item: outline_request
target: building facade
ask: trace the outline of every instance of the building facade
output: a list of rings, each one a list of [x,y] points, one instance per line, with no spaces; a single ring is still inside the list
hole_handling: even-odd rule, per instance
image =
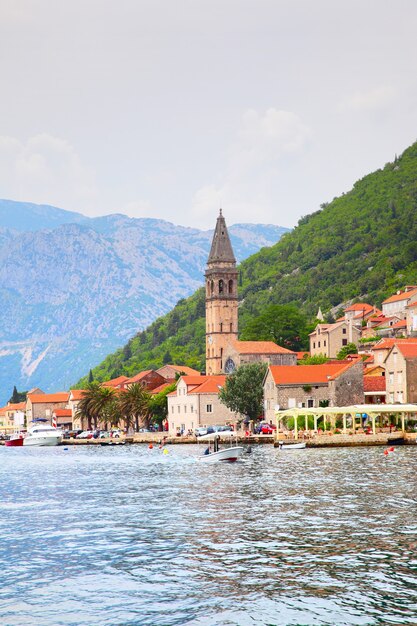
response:
[[[325,402],[330,406],[343,406],[364,403],[363,363],[360,359],[351,361],[341,361],[337,363],[328,363],[321,365],[300,365],[296,367],[280,366],[269,366],[264,381],[264,393],[265,419],[270,423],[275,423],[275,415],[276,411],[294,408],[314,408]]]

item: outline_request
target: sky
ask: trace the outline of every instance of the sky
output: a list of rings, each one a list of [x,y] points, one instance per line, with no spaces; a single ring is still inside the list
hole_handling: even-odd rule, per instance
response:
[[[156,217],[189,227],[212,228],[220,206],[228,223],[261,222],[293,227],[300,217],[319,209],[320,205],[349,190],[357,179],[385,165],[417,139],[417,1],[409,0],[144,0],[0,0],[0,197],[55,206],[93,216],[118,212],[135,217]]]

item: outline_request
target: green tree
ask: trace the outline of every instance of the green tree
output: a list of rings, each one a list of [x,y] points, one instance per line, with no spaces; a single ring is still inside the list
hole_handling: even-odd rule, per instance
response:
[[[251,420],[256,420],[263,412],[263,380],[268,366],[264,363],[252,363],[241,366],[232,374],[227,377],[225,386],[220,390],[219,395],[220,400],[224,404],[232,411],[246,416]]]
[[[9,398],[9,402],[14,404],[26,401],[27,393],[26,391],[22,392],[17,391],[17,390],[16,386],[14,386],[12,395],[10,399]]]
[[[158,423],[159,426],[161,426],[163,422],[167,417],[168,413],[168,405],[167,396],[170,392],[174,391],[176,387],[176,383],[172,383],[163,390],[150,398],[149,407],[149,412],[153,420]]]
[[[163,359],[163,364],[169,364],[172,362],[172,358],[171,354],[168,349],[164,354]]]
[[[343,346],[337,355],[337,359],[341,360],[345,359],[347,355],[352,354],[357,354],[358,352],[357,346],[353,343],[349,343],[345,346]]]
[[[323,354],[319,354],[317,355],[308,355],[304,356],[301,362],[300,361],[301,365],[317,365],[326,363],[329,359]]]
[[[94,379],[93,373],[91,368],[89,371],[88,380],[88,382],[91,383],[95,380]]]
[[[77,415],[83,419],[87,419],[88,429],[92,429],[92,424],[96,429],[99,420],[110,421],[109,411],[109,407],[112,406],[115,398],[115,390],[110,387],[105,387],[96,382],[93,382],[88,384],[83,396],[78,405],[77,411]]]
[[[126,421],[127,429],[134,419],[136,432],[139,432],[139,421],[141,420],[144,425],[147,426],[149,421],[149,405],[151,396],[141,383],[132,383],[119,397],[119,403],[120,411]]]
[[[273,305],[269,306],[258,316],[248,322],[242,334],[242,340],[268,341],[272,341],[288,349],[298,351],[307,348],[308,343],[307,320],[306,316],[300,312],[297,308],[292,305]]]

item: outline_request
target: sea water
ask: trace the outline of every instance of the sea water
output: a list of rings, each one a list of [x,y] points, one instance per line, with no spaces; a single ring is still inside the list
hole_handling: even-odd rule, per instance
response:
[[[255,447],[236,464],[204,464],[197,461],[203,447],[174,445],[165,456],[157,447],[151,450],[141,444],[110,447],[0,448],[0,622],[1,626],[180,625],[382,625],[417,624],[417,447],[404,447],[385,457],[383,448],[321,449],[282,452],[268,445]]]

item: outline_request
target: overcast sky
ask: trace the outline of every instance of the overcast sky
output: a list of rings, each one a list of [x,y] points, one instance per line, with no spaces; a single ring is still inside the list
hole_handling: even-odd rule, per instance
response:
[[[300,217],[318,209],[319,205],[348,190],[358,178],[384,165],[417,139],[417,4],[416,0],[97,0],[0,0],[0,197],[49,204],[93,216],[116,212],[165,219],[180,224],[203,228],[212,227],[221,205],[228,222],[265,222],[292,227]]]

